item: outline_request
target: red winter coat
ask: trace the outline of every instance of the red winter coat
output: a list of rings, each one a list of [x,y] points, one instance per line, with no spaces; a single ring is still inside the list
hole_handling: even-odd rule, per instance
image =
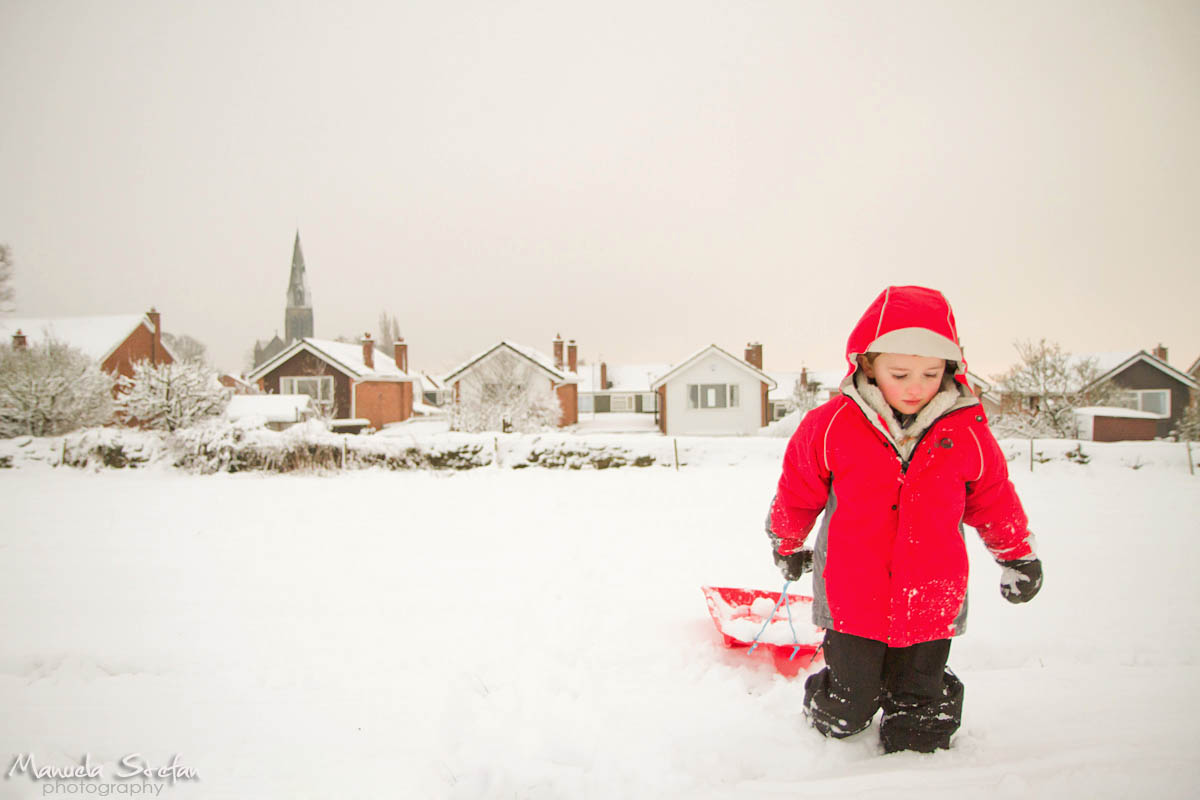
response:
[[[961,523],[974,527],[997,562],[1033,555],[1026,516],[1008,476],[1006,461],[987,424],[981,407],[964,385],[953,407],[934,420],[905,461],[884,420],[855,388],[856,356],[866,352],[890,352],[945,357],[958,363],[957,379],[964,382],[966,371],[950,307],[940,293],[918,287],[891,287],[875,301],[851,334],[846,353],[852,369],[842,384],[842,394],[808,413],[788,445],[768,525],[778,553],[786,555],[799,550],[822,511],[825,515],[814,548],[814,622],[820,626],[902,647],[953,636],[965,631],[968,560]]]

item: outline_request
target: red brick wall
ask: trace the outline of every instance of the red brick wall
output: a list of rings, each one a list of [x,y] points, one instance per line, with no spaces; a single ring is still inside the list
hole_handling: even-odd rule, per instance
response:
[[[769,402],[768,398],[769,390],[769,386],[765,382],[761,382],[761,426],[764,427],[769,424]]]
[[[412,415],[412,384],[380,381],[365,381],[355,384],[355,417],[368,419],[373,428],[380,431],[386,424],[403,421]]]
[[[1149,441],[1155,438],[1159,422],[1153,419],[1136,419],[1132,418],[1095,416],[1094,420],[1093,441],[1108,442],[1132,440]]]
[[[657,391],[658,397],[658,405],[659,425],[661,432],[665,435],[667,431],[667,404],[666,400],[667,396],[665,385],[659,387]]]
[[[105,360],[101,366],[104,371],[132,378],[133,372],[133,363],[144,360],[151,360],[154,349],[154,334],[144,325],[139,325],[121,345]],[[160,350],[155,363],[164,364],[172,363],[173,359],[164,350]]]
[[[578,388],[576,384],[565,384],[557,387],[556,392],[562,412],[562,416],[559,425],[561,427],[576,424],[578,420]]]

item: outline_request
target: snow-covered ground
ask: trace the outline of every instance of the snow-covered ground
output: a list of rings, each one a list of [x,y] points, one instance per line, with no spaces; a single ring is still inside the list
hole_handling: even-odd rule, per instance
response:
[[[880,755],[874,728],[847,741],[825,741],[801,723],[802,680],[781,678],[766,661],[723,648],[704,606],[702,583],[779,589],[762,523],[784,441],[752,438],[686,444],[690,467],[576,471],[487,467],[459,473],[362,471],[326,476],[253,474],[196,476],[165,468],[82,471],[37,464],[1,471],[0,597],[5,609],[0,648],[0,749],[6,773],[18,754],[32,754],[37,764],[66,767],[88,757],[115,786],[120,760],[137,752],[150,767],[189,766],[201,776],[142,794],[170,798],[850,798],[1194,797],[1200,787],[1200,476],[1189,476],[1180,444],[1084,445],[1093,460],[1084,466],[1059,459],[1029,469],[1022,443],[1008,443],[1014,476],[1038,535],[1048,577],[1041,595],[1026,606],[1009,606],[998,594],[999,573],[971,532],[971,613],[968,632],[954,643],[950,661],[966,685],[965,723],[949,753]],[[87,782],[35,782],[20,774],[0,781],[0,798],[59,796]]]

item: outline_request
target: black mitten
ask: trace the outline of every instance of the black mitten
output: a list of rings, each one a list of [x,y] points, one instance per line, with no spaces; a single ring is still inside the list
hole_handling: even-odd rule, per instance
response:
[[[1019,560],[998,562],[1003,569],[1000,587],[1002,596],[1011,603],[1021,603],[1028,602],[1037,594],[1041,587],[1043,579],[1043,571],[1040,559],[1035,558],[1031,560]]]
[[[784,578],[789,581],[799,580],[806,573],[813,570],[813,551],[806,549],[802,549],[788,555],[782,555],[777,552],[774,553],[774,560]]]

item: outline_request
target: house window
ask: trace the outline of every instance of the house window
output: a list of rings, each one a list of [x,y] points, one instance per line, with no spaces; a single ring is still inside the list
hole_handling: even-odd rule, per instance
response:
[[[715,384],[688,384],[689,407],[695,409],[739,407],[739,394],[737,385]]]
[[[614,412],[629,412],[635,410],[635,403],[633,395],[619,394],[615,394],[611,396],[611,410]]]
[[[592,394],[585,393],[578,395],[578,400],[579,406],[578,411],[581,413],[594,413],[594,397]]]
[[[1153,390],[1129,390],[1121,392],[1115,401],[1118,406],[1151,413],[1166,418],[1170,416],[1171,410],[1170,390],[1162,389]]]
[[[334,399],[334,380],[332,376],[307,376],[303,377],[280,377],[280,390],[282,394],[305,394],[320,402],[331,404]]]

